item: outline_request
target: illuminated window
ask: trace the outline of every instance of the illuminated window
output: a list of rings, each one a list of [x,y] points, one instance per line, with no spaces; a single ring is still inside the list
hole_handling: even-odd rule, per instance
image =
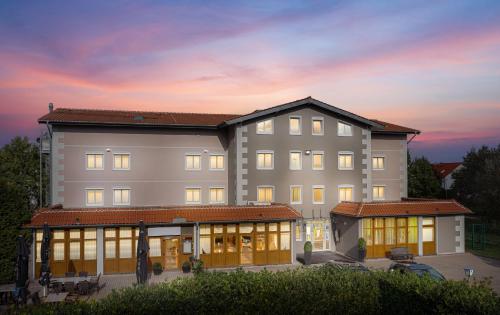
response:
[[[118,170],[129,170],[130,168],[130,154],[114,154],[114,164],[113,169]]]
[[[257,151],[257,169],[261,170],[272,169],[274,168],[274,155],[273,151]]]
[[[273,134],[273,120],[271,119],[267,119],[269,120],[262,121],[257,123],[256,129],[256,133],[259,134]]]
[[[299,116],[289,117],[289,131],[290,135],[301,135],[301,117]]]
[[[96,244],[97,246],[96,239],[96,229],[94,228],[88,228],[84,230],[84,260],[95,260],[97,251]]]
[[[53,256],[55,261],[64,261],[65,257],[64,253],[65,243],[63,242],[58,242],[53,244],[53,252],[54,250]]]
[[[385,158],[383,157],[373,157],[372,160],[372,169],[375,170],[383,170],[385,167]]]
[[[296,225],[295,229],[295,233],[296,241],[302,241],[302,226],[300,222],[297,222]]]
[[[119,243],[119,257],[122,258],[131,258],[132,256],[132,229],[129,227],[123,227],[119,229],[119,234],[120,238]]]
[[[342,186],[338,188],[339,194],[339,202],[346,201],[353,201],[353,187],[351,186]]]
[[[291,151],[290,154],[290,170],[301,170],[302,168],[302,152],[300,151]]]
[[[189,154],[185,156],[185,169],[188,170],[201,170],[201,156],[197,154]]]
[[[103,205],[103,189],[87,189],[86,192],[86,205],[89,206],[96,206]]]
[[[417,217],[409,217],[408,220],[408,243],[410,244],[414,244],[418,243],[418,222]]]
[[[341,170],[352,170],[353,168],[353,153],[351,152],[339,152],[338,157],[338,168]]]
[[[317,185],[313,186],[313,204],[324,204],[325,200],[324,199],[324,186],[320,185]]]
[[[161,239],[159,238],[150,238],[149,241],[149,245],[150,249],[149,254],[150,257],[161,257]]]
[[[267,203],[273,202],[274,188],[272,187],[262,186],[257,188],[257,198],[258,202]]]
[[[302,186],[296,185],[290,187],[290,203],[293,204],[301,204],[302,202]]]
[[[313,151],[312,154],[312,169],[315,170],[323,170],[324,168],[324,152],[320,151]]]
[[[268,243],[268,249],[269,251],[273,251],[278,250],[278,235],[277,233],[278,227],[277,223],[269,223]]]
[[[210,170],[223,170],[224,168],[224,155],[211,155],[210,158]]]
[[[324,121],[323,117],[313,117],[312,120],[312,135],[324,135]]]
[[[70,247],[70,251],[69,255],[70,260],[79,260],[80,258],[80,241],[72,241],[69,243]]]
[[[103,159],[104,155],[102,154],[86,154],[87,166],[86,168],[89,170],[103,170],[104,166],[103,165]]]
[[[113,189],[114,193],[113,202],[114,205],[130,205],[130,189],[116,188],[118,189]]]
[[[376,200],[384,200],[385,198],[385,186],[373,186],[373,199]]]
[[[105,258],[109,259],[113,259],[116,258],[116,240],[106,240],[105,243]]]
[[[185,199],[187,204],[197,204],[201,203],[201,188],[187,188],[185,191]]]
[[[224,203],[225,198],[224,197],[224,188],[220,188],[219,187],[215,188],[210,188],[210,203]]]
[[[352,125],[344,123],[339,121],[338,124],[338,136],[352,136]]]
[[[210,230],[210,225],[200,225],[200,250],[201,254],[210,254],[211,252],[211,238],[210,234],[211,228]]]
[[[395,220],[395,219],[396,218],[385,218],[385,244],[388,245],[394,245],[396,242]]]
[[[366,242],[367,247],[368,246],[372,246],[373,244],[372,224],[372,219],[370,218],[364,218],[362,222],[363,230],[363,237]]]

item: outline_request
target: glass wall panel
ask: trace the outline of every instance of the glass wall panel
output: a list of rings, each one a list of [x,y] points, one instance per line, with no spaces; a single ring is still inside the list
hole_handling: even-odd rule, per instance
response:
[[[230,253],[235,253],[236,251],[236,235],[232,234],[234,235],[227,235],[226,240],[227,252]]]
[[[409,217],[408,220],[408,243],[410,244],[414,244],[418,243],[418,222],[417,217]]]
[[[241,264],[249,264],[253,263],[253,251],[252,236],[250,235],[240,235],[240,240],[241,238],[240,245],[240,260]]]
[[[150,238],[149,241],[149,245],[150,249],[149,254],[150,257],[161,257],[161,239],[159,238]]]
[[[130,239],[120,239],[119,254],[120,258],[131,258],[132,256],[132,240]]]
[[[84,243],[84,259],[87,260],[95,260],[96,258],[96,240],[85,240]]]
[[[253,229],[253,224],[249,223],[251,224],[240,224],[240,232],[241,234],[246,233],[252,233]]]
[[[113,259],[116,258],[116,241],[114,240],[109,240],[105,241],[105,258],[109,259]]]
[[[227,233],[236,233],[236,225],[232,224],[228,224],[227,227]]]
[[[280,243],[280,249],[283,250],[290,250],[290,232],[281,232]]]
[[[406,227],[407,222],[406,218],[397,218],[397,243],[407,243],[407,225]]]
[[[395,218],[386,218],[385,221],[385,244],[388,245],[394,245],[396,242],[395,220]]]
[[[372,219],[370,218],[364,218],[363,221],[363,238],[365,239],[367,247],[368,246],[372,246],[373,244],[372,225]]]
[[[71,241],[70,244],[70,253],[69,253],[71,261],[72,260],[79,260],[80,258],[80,241]]]
[[[200,236],[200,248],[201,254],[210,254],[211,252],[211,248],[210,243],[211,245],[211,239],[209,235],[202,235],[204,236]]]
[[[268,249],[269,251],[273,251],[278,249],[278,237],[277,233],[269,233],[268,236]]]
[[[256,235],[256,250],[259,251],[263,251],[265,250],[265,246],[266,240],[265,235],[264,233],[260,233]]]
[[[57,242],[59,243],[54,243],[53,248],[54,252],[53,256],[55,261],[62,261],[65,259],[64,250],[65,246],[64,242]]]
[[[220,254],[224,252],[224,239],[223,235],[215,235],[214,238],[214,248],[213,253],[216,254]]]

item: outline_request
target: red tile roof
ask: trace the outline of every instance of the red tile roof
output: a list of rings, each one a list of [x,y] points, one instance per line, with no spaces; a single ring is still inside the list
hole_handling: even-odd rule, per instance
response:
[[[384,128],[379,130],[375,129],[374,132],[385,133],[409,133],[420,134],[420,131],[415,129],[398,125],[382,121],[375,119],[371,119],[372,121],[384,126]]]
[[[428,215],[447,215],[472,214],[472,211],[454,200],[417,200],[407,199],[409,200],[376,202],[345,202],[339,203],[336,207],[331,210],[332,213],[342,215],[357,217],[397,216]]]
[[[458,167],[463,164],[459,162],[451,162],[449,163],[441,163],[433,164],[432,166],[436,175],[437,176],[442,179],[444,178],[451,173]]]
[[[141,219],[146,224],[152,224],[165,225],[182,222],[192,223],[199,222],[243,222],[248,221],[252,222],[265,221],[288,220],[294,220],[302,217],[299,212],[287,205],[283,204],[274,204],[263,206],[222,206],[174,207],[135,208],[84,208],[62,209],[40,209],[33,216],[30,223],[25,226],[30,227],[41,227],[45,222],[50,226],[64,227],[62,226],[96,226],[119,225],[136,225]]]
[[[188,113],[158,112],[132,111],[112,110],[71,109],[62,108],[58,108],[38,119],[38,123],[58,123],[81,124],[96,124],[119,125],[165,126],[200,126],[215,127],[227,120],[240,116],[241,115],[229,114]]]

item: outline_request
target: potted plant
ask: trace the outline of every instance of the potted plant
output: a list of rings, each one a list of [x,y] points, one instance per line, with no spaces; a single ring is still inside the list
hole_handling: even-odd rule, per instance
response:
[[[160,262],[155,262],[153,265],[153,271],[154,275],[160,275],[163,271],[163,267]]]
[[[360,261],[363,262],[364,262],[366,255],[366,243],[365,239],[361,237],[361,238],[358,239],[358,256]]]
[[[182,271],[185,273],[189,273],[191,270],[191,263],[189,261],[185,261],[182,265]]]
[[[312,249],[312,244],[310,241],[306,241],[304,245],[304,264],[306,265],[310,265],[311,261]]]
[[[193,267],[192,269],[194,274],[199,274],[203,272],[204,268],[204,262],[202,260],[198,260],[198,259],[193,263]]]

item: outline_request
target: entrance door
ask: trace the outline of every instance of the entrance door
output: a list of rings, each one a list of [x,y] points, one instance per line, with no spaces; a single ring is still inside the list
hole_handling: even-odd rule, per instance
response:
[[[244,265],[245,264],[252,264],[253,262],[253,243],[252,236],[251,234],[248,234],[244,235],[240,235],[240,264]]]
[[[422,235],[423,251],[423,255],[432,255],[436,254],[435,233],[435,219],[433,218],[423,218],[422,225]]]
[[[315,251],[319,251],[324,250],[324,233],[323,224],[319,222],[315,222],[314,224],[313,222],[313,250]]]
[[[164,240],[165,246],[165,269],[178,269],[179,242],[179,238],[169,238]]]

